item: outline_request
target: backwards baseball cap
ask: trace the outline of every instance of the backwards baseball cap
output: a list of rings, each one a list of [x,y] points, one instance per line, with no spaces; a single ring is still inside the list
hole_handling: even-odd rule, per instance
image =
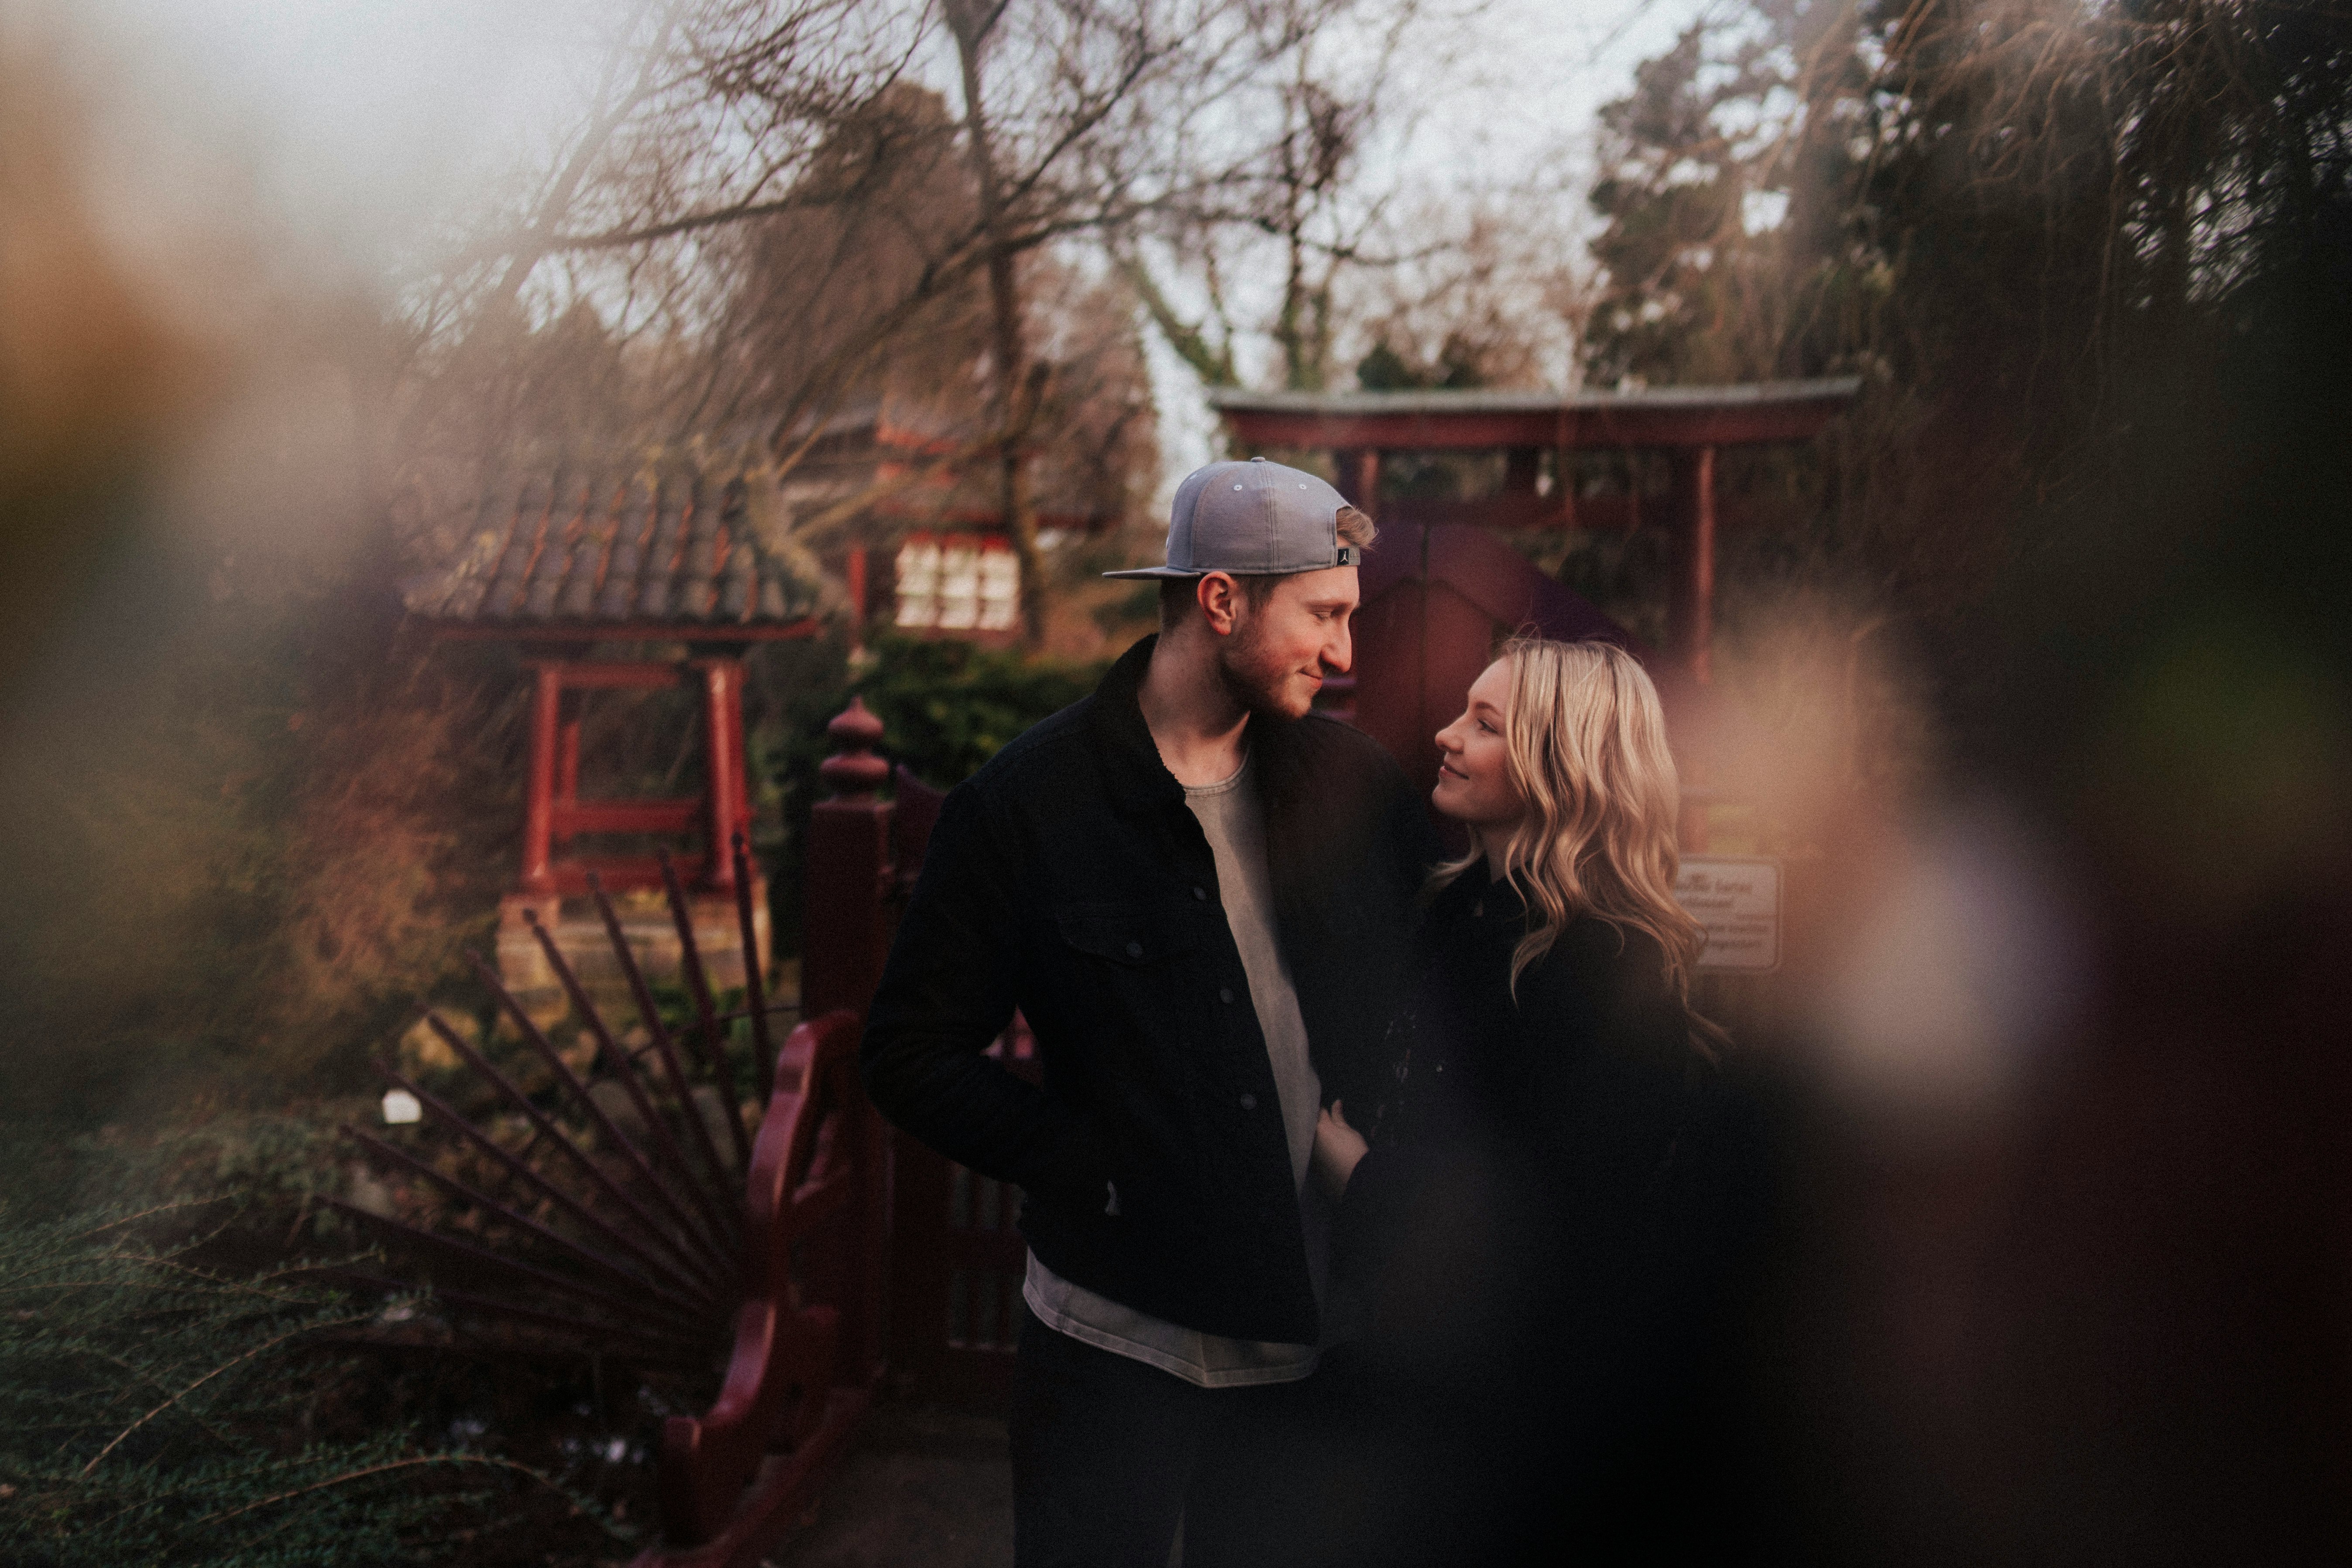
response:
[[[1213,571],[1241,575],[1288,574],[1361,563],[1361,551],[1338,542],[1337,513],[1349,503],[1329,483],[1302,470],[1258,458],[1213,463],[1194,471],[1181,483],[1174,497],[1164,565],[1105,573],[1111,578],[1152,579],[1196,577]]]

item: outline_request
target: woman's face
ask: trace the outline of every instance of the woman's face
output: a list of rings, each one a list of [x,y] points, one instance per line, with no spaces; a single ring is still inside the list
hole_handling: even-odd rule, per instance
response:
[[[1439,775],[1432,798],[1438,812],[1474,826],[1500,829],[1518,822],[1526,805],[1507,775],[1506,733],[1511,683],[1507,664],[1499,660],[1490,665],[1469,688],[1466,710],[1435,736],[1441,754]]]

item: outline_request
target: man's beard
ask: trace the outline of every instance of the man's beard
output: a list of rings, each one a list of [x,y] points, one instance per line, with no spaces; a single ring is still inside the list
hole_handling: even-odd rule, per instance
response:
[[[1216,661],[1219,677],[1228,694],[1254,718],[1284,723],[1300,716],[1285,706],[1282,699],[1294,672],[1271,659],[1253,617],[1245,616]]]

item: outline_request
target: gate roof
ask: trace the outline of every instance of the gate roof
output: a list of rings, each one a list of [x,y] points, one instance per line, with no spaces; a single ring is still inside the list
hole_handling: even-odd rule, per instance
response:
[[[740,468],[708,471],[686,465],[602,470],[584,465],[564,465],[512,478],[492,489],[453,559],[404,586],[410,615],[443,637],[512,638],[538,642],[668,641],[750,642],[811,637],[818,628],[818,587],[814,567],[788,558],[778,527],[762,525],[760,487],[772,482]]]
[[[1208,396],[1241,446],[1402,450],[1659,447],[1696,447],[1807,440],[1852,403],[1861,388],[1859,376],[1718,386],[1678,386],[1620,392],[1524,392],[1429,390],[1326,394],[1213,390]]]

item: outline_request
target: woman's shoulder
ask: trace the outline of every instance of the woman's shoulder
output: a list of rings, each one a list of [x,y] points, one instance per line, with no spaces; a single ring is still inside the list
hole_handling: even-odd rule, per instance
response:
[[[1585,912],[1565,924],[1546,957],[1544,971],[1551,984],[1569,984],[1613,996],[1640,997],[1667,995],[1665,951],[1655,937],[1642,929]]]
[[[1687,1011],[1668,981],[1666,954],[1657,938],[1640,929],[1586,913],[1566,924],[1542,961],[1526,973],[1520,984],[1521,1013],[1534,1022],[1550,1021],[1591,1035],[1628,1054],[1679,1062],[1689,1048]]]

